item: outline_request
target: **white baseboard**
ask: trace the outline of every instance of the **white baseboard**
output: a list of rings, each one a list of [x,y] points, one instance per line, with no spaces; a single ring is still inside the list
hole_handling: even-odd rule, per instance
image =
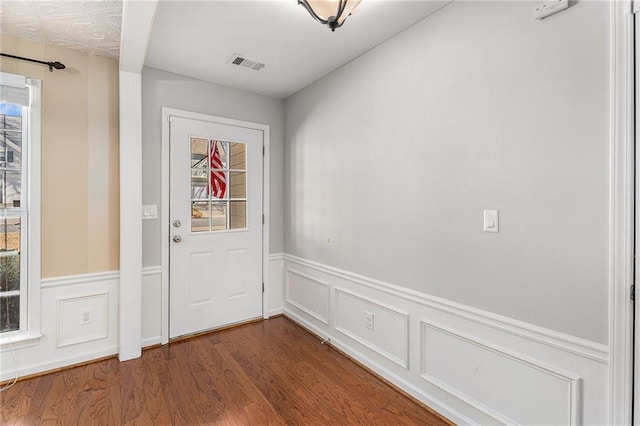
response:
[[[275,309],[271,309],[269,312],[269,316],[271,317],[279,315],[281,315],[284,313],[283,308],[277,308]]]
[[[285,254],[284,266],[285,300],[284,314],[320,336],[329,338],[334,345],[389,381],[457,423],[494,423],[499,422],[529,424],[606,424],[608,348],[603,345],[439,298]]]
[[[162,339],[160,335],[152,337],[149,337],[142,339],[142,345],[141,343],[142,348],[146,348],[152,346],[161,344]]]
[[[332,337],[301,316],[289,311],[285,311],[285,316],[317,335],[319,337],[349,356],[359,363],[398,387],[410,395],[436,411],[445,417],[457,424],[473,424],[473,421],[440,401],[434,398],[382,365],[374,361],[369,357],[354,349],[352,346],[336,337]]]
[[[18,377],[28,376],[34,374],[45,373],[65,367],[71,367],[77,364],[81,364],[103,358],[118,355],[118,347],[112,347],[97,351],[89,352],[52,361],[45,361],[24,366],[22,367],[18,360],[17,370],[11,359],[6,365],[7,372],[4,371],[5,366],[3,364],[3,370],[0,379],[3,381],[13,379],[17,373]]]

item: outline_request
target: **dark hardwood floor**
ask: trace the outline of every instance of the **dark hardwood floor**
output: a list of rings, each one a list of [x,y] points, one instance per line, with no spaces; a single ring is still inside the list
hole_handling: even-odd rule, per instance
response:
[[[333,425],[357,424],[372,425],[394,425],[403,424],[438,425],[447,424],[444,420],[400,393],[327,345],[321,345],[317,339],[285,318],[280,317],[192,338],[145,351],[141,358],[123,363],[111,359],[19,382],[0,394],[2,424],[38,425],[43,424],[82,425],[115,425],[126,424],[149,425],[191,425],[214,424],[247,425],[278,424]]]

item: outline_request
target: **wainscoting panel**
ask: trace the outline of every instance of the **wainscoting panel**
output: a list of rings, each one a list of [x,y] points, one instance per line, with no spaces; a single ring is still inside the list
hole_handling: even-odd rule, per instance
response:
[[[162,266],[143,267],[142,279],[142,348],[161,343],[162,327],[162,308]]]
[[[286,269],[285,291],[287,303],[297,308],[301,311],[325,324],[328,324],[329,312],[329,285],[323,281],[292,269]]]
[[[335,329],[348,337],[373,350],[404,368],[408,368],[409,364],[408,354],[409,334],[409,315],[405,312],[341,288],[335,288]]]
[[[67,297],[58,299],[58,332],[57,347],[61,347],[101,339],[108,337],[108,293],[93,294],[71,297]]]
[[[558,371],[493,345],[474,339],[459,332],[428,321],[421,321],[422,347],[422,378],[452,395],[464,400],[500,423],[513,424],[533,424],[578,425],[580,395],[580,378],[574,375]]]
[[[268,314],[271,316],[278,315],[283,313],[284,297],[284,255],[281,253],[270,254],[269,261],[269,310]]]
[[[607,424],[608,346],[453,302],[301,258],[284,254],[285,292],[284,314],[408,393],[458,424],[549,424],[558,425]],[[367,327],[367,314],[373,314],[373,331]]]

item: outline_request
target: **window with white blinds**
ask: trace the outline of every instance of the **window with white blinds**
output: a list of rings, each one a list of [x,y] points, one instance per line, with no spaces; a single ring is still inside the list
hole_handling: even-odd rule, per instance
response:
[[[6,73],[0,73],[0,103],[18,105],[28,107],[30,103],[30,91],[27,85],[28,81],[31,80],[23,76]]]

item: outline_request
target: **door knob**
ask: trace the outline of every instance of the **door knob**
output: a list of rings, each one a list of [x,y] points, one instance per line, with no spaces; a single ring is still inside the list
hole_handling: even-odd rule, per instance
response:
[[[181,242],[181,236],[179,235],[175,235],[173,236],[173,240],[176,244],[177,243]]]

